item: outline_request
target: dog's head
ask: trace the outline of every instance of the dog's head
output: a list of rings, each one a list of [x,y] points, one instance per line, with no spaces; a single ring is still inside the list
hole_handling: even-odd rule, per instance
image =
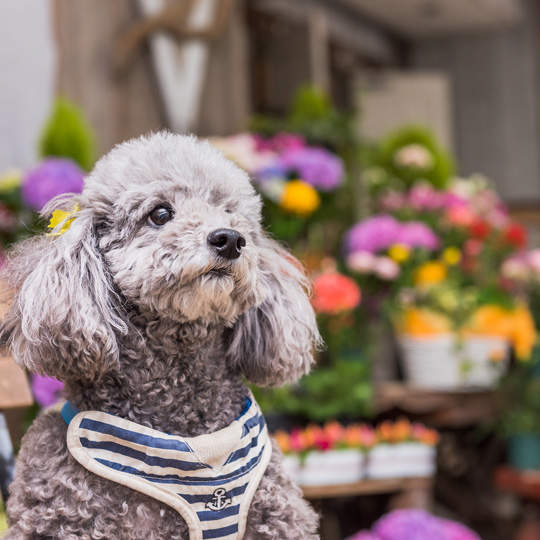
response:
[[[45,212],[61,207],[69,211],[77,204],[79,209],[66,232],[57,236],[41,236],[24,243],[15,250],[7,275],[15,295],[12,307],[2,323],[0,333],[9,343],[16,358],[30,369],[65,378],[95,378],[108,370],[119,368],[121,336],[129,331],[125,311],[134,309],[152,319],[167,319],[176,323],[223,327],[227,361],[242,371],[248,379],[260,384],[277,384],[294,380],[310,369],[312,349],[319,339],[314,315],[306,294],[307,281],[298,263],[260,228],[261,203],[246,174],[207,143],[191,137],[163,133],[122,143],[100,160],[86,180],[83,194],[54,202]]]

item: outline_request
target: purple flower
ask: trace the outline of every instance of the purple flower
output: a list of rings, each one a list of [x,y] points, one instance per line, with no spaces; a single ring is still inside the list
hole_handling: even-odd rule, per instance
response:
[[[55,404],[59,401],[64,384],[55,378],[37,374],[33,374],[31,380],[32,389],[36,402],[42,407],[47,407]]]
[[[435,249],[439,246],[439,239],[429,227],[423,223],[419,222],[403,223],[397,239],[394,243],[402,244],[412,248],[423,248],[431,251]]]
[[[344,170],[342,160],[327,150],[320,148],[313,148],[305,147],[284,152],[280,157],[282,165],[288,170],[296,172],[299,178],[310,184],[318,190],[323,191],[331,191],[335,189],[343,182],[344,176]]]
[[[374,533],[382,540],[449,540],[439,519],[432,515],[422,510],[416,509],[404,509],[400,510],[396,510],[384,516],[377,521],[372,528]]]
[[[439,244],[439,239],[428,226],[420,222],[413,222],[401,223],[391,216],[385,215],[379,215],[360,222],[350,229],[345,238],[345,252],[349,255],[356,252],[365,252],[376,253],[387,249],[394,244],[402,244],[410,248],[423,248],[429,250],[435,250]]]
[[[263,168],[256,172],[256,178],[259,182],[263,182],[274,179],[279,178],[286,179],[287,175],[287,172],[283,166],[279,162],[275,162],[270,165]]]
[[[387,249],[390,246],[397,243],[402,225],[396,219],[391,216],[385,215],[380,215],[367,219],[357,224],[350,229],[346,236],[345,243],[345,250],[349,254],[359,251],[364,251],[372,253]]]
[[[68,159],[56,158],[48,158],[35,168],[27,173],[23,180],[22,189],[22,197],[24,202],[30,207],[35,210],[41,210],[49,200],[58,195],[65,193],[81,193],[84,183],[84,176],[83,172],[76,163]]]

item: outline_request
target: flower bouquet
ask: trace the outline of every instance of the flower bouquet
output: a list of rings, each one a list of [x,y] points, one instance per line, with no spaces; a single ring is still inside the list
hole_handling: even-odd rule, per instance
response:
[[[284,463],[287,471],[298,484],[306,486],[354,483],[360,481],[365,475],[366,452],[375,441],[373,429],[366,425],[354,424],[345,427],[335,421],[330,421],[322,427],[310,423],[304,430],[297,429],[288,434],[282,430],[273,434],[285,455]]]
[[[407,419],[403,418],[393,423],[388,421],[383,422],[375,428],[375,444],[368,454],[366,477],[374,479],[386,478],[419,477],[432,476],[436,469],[436,448],[439,438],[438,433],[418,423],[411,424]]]
[[[505,368],[511,345],[519,359],[528,359],[535,339],[534,324],[524,296],[505,276],[504,268],[515,272],[515,261],[509,263],[526,245],[526,234],[522,227],[512,221],[503,203],[485,179],[477,176],[469,179],[448,179],[442,188],[419,178],[414,184],[410,177],[379,183],[371,201],[375,215],[353,226],[345,236],[344,249],[347,266],[357,277],[367,301],[375,299],[379,308],[385,311],[397,335],[404,360],[405,375],[410,382],[418,386],[441,389],[491,388]],[[408,158],[395,154],[400,166],[418,169],[418,161],[422,156],[422,167],[429,167],[430,163],[416,145]]]
[[[212,144],[223,151],[225,155],[249,173],[257,190],[261,193],[265,200],[265,217],[272,233],[280,239],[288,242],[292,247],[302,251],[321,249],[324,242],[324,231],[320,226],[320,221],[329,217],[333,210],[332,200],[345,181],[345,174],[343,162],[336,154],[323,147],[309,145],[302,135],[290,133],[279,133],[270,138],[252,133],[242,133],[228,137],[210,139]]]
[[[366,424],[354,423],[344,426],[335,421],[330,421],[321,426],[310,424],[304,429],[296,429],[288,433],[281,431],[275,432],[274,436],[285,456],[284,465],[288,473],[298,484],[306,486],[354,483],[366,478],[370,479],[432,476],[435,471],[436,446],[439,439],[437,432],[417,423],[411,424],[407,419],[400,419],[394,423],[385,421],[374,428]]]

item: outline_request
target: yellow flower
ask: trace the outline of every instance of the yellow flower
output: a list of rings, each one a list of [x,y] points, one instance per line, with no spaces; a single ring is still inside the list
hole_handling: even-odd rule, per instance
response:
[[[528,308],[523,305],[518,305],[514,310],[507,310],[499,306],[491,305],[486,305],[479,308],[474,314],[465,329],[465,334],[472,335],[497,336],[507,340],[513,345],[516,355],[519,360],[529,360],[536,338],[536,332],[533,318]]]
[[[447,264],[452,266],[456,265],[460,262],[462,257],[461,252],[458,248],[452,246],[445,249],[442,254],[442,260]]]
[[[10,169],[3,173],[0,177],[0,192],[5,192],[10,191],[19,187],[21,183],[22,178],[22,174],[20,170],[16,169]]]
[[[58,236],[64,234],[69,228],[75,217],[68,219],[70,215],[71,216],[77,213],[81,209],[77,203],[72,211],[55,210],[53,213],[49,223],[48,228],[54,229],[63,223],[62,228],[57,232],[52,232],[48,234],[51,236]]]
[[[312,214],[320,205],[321,201],[318,193],[312,186],[301,180],[292,180],[286,184],[285,188],[280,201],[280,205],[282,209],[288,212],[297,214],[306,217]]]
[[[446,278],[447,272],[446,266],[442,263],[437,261],[433,261],[422,264],[415,272],[415,283],[418,285],[432,285],[440,283]]]
[[[396,262],[400,264],[404,262],[409,258],[410,254],[410,250],[408,246],[401,244],[393,244],[388,250],[388,256]]]
[[[426,309],[412,308],[405,310],[396,322],[396,328],[399,333],[407,334],[419,337],[425,337],[447,333],[451,331],[451,323],[448,318],[438,313]]]

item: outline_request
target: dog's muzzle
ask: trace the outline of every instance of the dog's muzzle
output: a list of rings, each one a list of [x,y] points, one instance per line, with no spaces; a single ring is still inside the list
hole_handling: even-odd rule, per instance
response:
[[[219,256],[226,259],[232,260],[240,257],[242,248],[247,244],[244,236],[236,230],[221,228],[210,233],[207,238],[208,243],[217,254]]]

